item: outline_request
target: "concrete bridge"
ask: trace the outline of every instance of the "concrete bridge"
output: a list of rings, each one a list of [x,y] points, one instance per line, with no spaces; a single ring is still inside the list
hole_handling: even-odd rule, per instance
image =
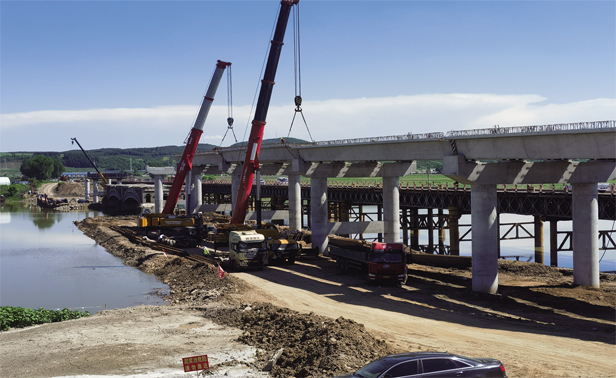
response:
[[[566,124],[441,132],[319,142],[304,144],[281,143],[262,145],[259,160],[262,175],[287,175],[289,179],[289,222],[292,229],[301,227],[301,209],[300,176],[309,177],[311,189],[311,221],[314,245],[324,253],[328,251],[327,177],[381,177],[383,184],[383,226],[386,242],[400,242],[400,198],[399,177],[415,172],[416,160],[442,160],[445,175],[461,183],[471,185],[471,214],[473,233],[472,253],[473,263],[473,290],[495,294],[498,287],[497,185],[557,183],[572,184],[573,201],[574,284],[599,287],[598,210],[597,183],[616,179],[616,121],[603,121]],[[194,210],[201,203],[201,185],[194,185],[205,173],[226,173],[232,175],[232,190],[234,203],[245,153],[244,147],[232,148],[218,148],[210,152],[196,154],[193,163],[193,170],[187,179],[187,209]],[[162,191],[162,175],[154,175],[156,187]]]

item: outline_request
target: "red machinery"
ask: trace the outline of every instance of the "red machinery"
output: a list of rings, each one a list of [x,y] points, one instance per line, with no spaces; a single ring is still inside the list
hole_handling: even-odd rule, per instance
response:
[[[232,224],[243,224],[246,216],[248,201],[252,186],[255,172],[259,167],[259,153],[263,137],[265,122],[273,88],[275,76],[282,47],[287,24],[292,6],[299,3],[299,0],[282,0],[279,14],[267,61],[255,112],[255,117],[252,122],[251,132],[248,141],[245,159],[240,179],[239,189],[233,211]]]
[[[179,164],[175,177],[162,213],[167,214],[173,214],[176,205],[187,174],[192,168],[192,161],[196,151],[203,129],[204,124],[207,117],[213,101],[224,71],[232,63],[224,62],[218,59],[216,68],[196,119],[195,124],[191,131],[190,135],[187,141],[186,146]]]

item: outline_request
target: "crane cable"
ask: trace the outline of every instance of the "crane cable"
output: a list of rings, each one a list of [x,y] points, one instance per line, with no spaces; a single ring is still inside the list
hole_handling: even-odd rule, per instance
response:
[[[227,129],[222,139],[219,147],[221,146],[229,130],[231,130],[234,137],[236,144],[237,142],[237,138],[234,132],[233,127],[234,120],[233,116],[232,93],[232,81],[231,66],[228,66],[227,70],[227,95],[228,115],[227,122],[228,124]]]
[[[295,95],[294,102],[296,106],[287,137],[289,137],[296,116],[298,112],[300,113],[312,142],[314,142],[301,107],[302,102],[301,91],[301,68],[300,29],[299,4],[297,4],[293,15],[294,48],[294,69],[295,91]]]

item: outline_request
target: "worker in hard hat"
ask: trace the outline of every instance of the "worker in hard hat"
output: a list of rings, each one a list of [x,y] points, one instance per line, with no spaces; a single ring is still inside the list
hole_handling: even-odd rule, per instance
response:
[[[206,247],[208,246],[204,246],[203,249],[203,254],[205,257],[209,257],[210,256],[210,252],[208,248]]]

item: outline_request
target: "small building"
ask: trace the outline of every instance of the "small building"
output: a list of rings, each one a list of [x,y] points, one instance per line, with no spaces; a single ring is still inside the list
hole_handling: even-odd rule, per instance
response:
[[[0,177],[0,185],[11,185],[11,182],[9,178],[7,177]]]

